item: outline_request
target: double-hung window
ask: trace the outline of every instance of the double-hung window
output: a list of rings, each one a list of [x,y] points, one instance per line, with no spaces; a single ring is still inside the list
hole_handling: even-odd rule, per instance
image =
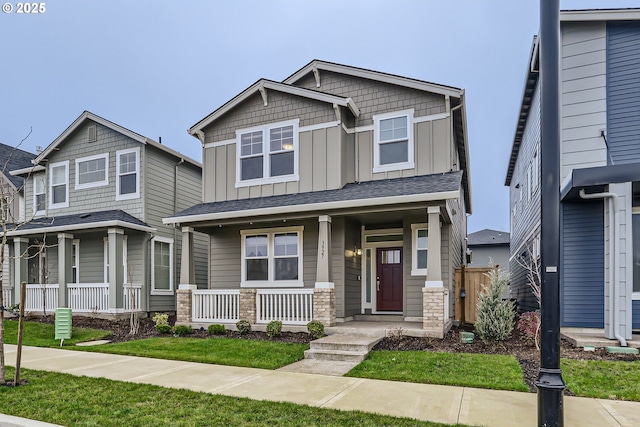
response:
[[[242,248],[242,271],[241,286],[248,287],[303,286],[302,275],[302,241],[303,227],[290,227],[286,228],[262,230],[241,230]]]
[[[49,176],[50,187],[49,185],[50,193],[50,203],[49,208],[53,209],[69,207],[69,183],[68,181],[69,161],[63,161],[65,162],[54,163],[50,165],[49,171],[50,177]]]
[[[298,120],[284,122],[237,131],[237,166],[236,187],[298,180]]]
[[[116,200],[123,200],[139,198],[140,178],[140,151],[138,147],[133,149],[121,150],[116,152]]]
[[[75,189],[82,189],[108,185],[108,153],[77,159],[75,165],[76,171],[76,175]]]
[[[404,111],[382,114],[373,116],[374,124],[374,172],[381,172],[414,168],[413,116],[414,110],[406,110]]]
[[[426,224],[412,224],[412,265],[411,276],[425,276],[427,273],[427,263],[428,241],[428,230]]]
[[[44,175],[37,175],[33,177],[34,193],[34,215],[44,215],[46,210],[46,181]]]
[[[169,294],[173,292],[173,240],[168,238],[156,237],[152,239],[151,259],[152,257],[152,294]]]

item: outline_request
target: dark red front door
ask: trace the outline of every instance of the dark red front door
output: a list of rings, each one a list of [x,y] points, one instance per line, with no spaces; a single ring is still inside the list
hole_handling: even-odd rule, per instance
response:
[[[377,248],[377,281],[376,285],[377,307],[377,311],[397,311],[401,312],[403,307],[403,293],[402,248]]]

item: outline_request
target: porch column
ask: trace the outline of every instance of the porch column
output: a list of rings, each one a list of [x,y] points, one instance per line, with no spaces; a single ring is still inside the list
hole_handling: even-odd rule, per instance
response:
[[[123,311],[123,279],[124,275],[123,262],[123,252],[122,254],[124,230],[117,228],[110,228],[108,231],[108,247],[109,273],[108,277],[109,281],[109,302],[108,307],[110,311],[119,312]]]
[[[427,208],[428,223],[427,277],[425,283],[425,288],[422,289],[423,295],[423,328],[429,337],[443,338],[445,333],[449,330],[452,324],[449,314],[449,290],[445,288],[442,278],[441,249],[441,236],[440,207],[436,206],[432,206]]]
[[[427,270],[427,275],[425,285],[425,287],[431,288],[430,287],[438,288],[443,287],[442,275],[441,271],[442,267],[441,260],[441,235],[440,212],[440,207],[436,206],[427,208],[428,218],[428,233]]]
[[[58,307],[68,307],[67,302],[67,283],[72,282],[72,272],[73,268],[72,257],[72,251],[73,235],[65,233],[58,233],[58,264],[59,268],[58,275]]]
[[[320,215],[319,220],[318,249],[317,256],[317,269],[315,286],[313,300],[313,319],[321,322],[326,326],[333,326],[335,323],[336,298],[335,291],[335,285],[332,281],[333,278],[331,268],[332,253],[331,248],[331,217],[327,215]]]
[[[193,251],[194,245],[194,229],[191,227],[182,227],[182,239],[181,258],[180,281],[180,289],[182,289],[182,285],[195,285],[195,275]]]
[[[13,239],[14,249],[14,280],[13,284],[14,294],[14,303],[18,303],[20,300],[20,296],[21,282],[24,281],[28,283],[28,251],[29,239],[22,237],[16,237]]]

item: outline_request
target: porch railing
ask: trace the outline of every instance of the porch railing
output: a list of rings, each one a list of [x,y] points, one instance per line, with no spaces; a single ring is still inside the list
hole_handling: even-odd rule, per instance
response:
[[[142,285],[138,284],[124,284],[123,306],[125,311],[131,311],[132,309],[135,311],[141,311],[141,293]],[[131,306],[133,302],[133,307]]]
[[[273,320],[280,320],[283,324],[298,325],[305,325],[313,319],[313,289],[258,289],[256,296],[256,309],[257,323],[267,323]]]
[[[233,290],[194,290],[192,293],[192,322],[237,322],[239,319],[240,293],[238,289]]]
[[[109,313],[109,287],[107,283],[69,283],[67,286],[67,304],[72,310],[72,312],[85,313]],[[46,311],[54,311],[58,306],[58,300],[59,284],[28,284],[26,295],[25,310],[30,311],[43,311],[43,298],[46,298]],[[133,304],[135,310],[140,310],[141,302],[141,292],[142,286],[134,283],[131,287],[134,299]],[[131,311],[131,301],[129,292],[130,286],[125,283],[123,291],[123,307],[124,311]]]
[[[109,297],[109,287],[107,283],[74,283],[67,285],[68,306],[72,309],[72,312],[104,312],[108,311]]]
[[[47,312],[55,310],[58,306],[58,291],[59,287],[58,284],[26,284],[25,309],[27,311],[42,311],[44,306]]]
[[[5,307],[10,307],[13,305],[12,296],[12,288],[7,287],[3,287],[2,290],[3,299],[3,303]]]

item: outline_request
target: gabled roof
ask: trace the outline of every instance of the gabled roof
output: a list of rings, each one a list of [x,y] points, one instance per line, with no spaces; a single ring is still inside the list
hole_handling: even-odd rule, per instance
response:
[[[162,220],[167,224],[184,223],[234,218],[255,217],[295,212],[329,211],[333,209],[347,209],[357,207],[382,207],[403,203],[411,203],[441,200],[459,197],[462,177],[462,170],[445,173],[393,179],[378,180],[346,184],[342,189],[309,192],[207,203],[196,205]]]
[[[36,155],[17,148],[0,143],[0,168],[6,177],[16,189],[21,187],[23,183],[23,178],[11,175],[9,172],[13,170],[33,167],[32,161],[36,156]]]
[[[151,139],[130,130],[90,112],[85,110],[78,118],[43,151],[34,159],[34,164],[38,164],[45,159],[55,150],[77,129],[86,121],[90,120],[109,128],[134,140],[142,144],[149,145],[192,164],[200,169],[203,165],[199,162]]]
[[[192,136],[197,136],[207,126],[244,101],[251,96],[258,92],[265,93],[264,100],[266,107],[268,96],[265,91],[267,89],[329,103],[349,108],[356,118],[359,114],[359,110],[351,98],[345,98],[313,90],[306,89],[265,79],[260,79],[255,83],[210,114],[192,126],[188,131]]]
[[[485,229],[469,234],[467,237],[468,241],[467,242],[468,246],[491,245],[509,245],[510,241],[510,233],[503,231],[489,229]]]

